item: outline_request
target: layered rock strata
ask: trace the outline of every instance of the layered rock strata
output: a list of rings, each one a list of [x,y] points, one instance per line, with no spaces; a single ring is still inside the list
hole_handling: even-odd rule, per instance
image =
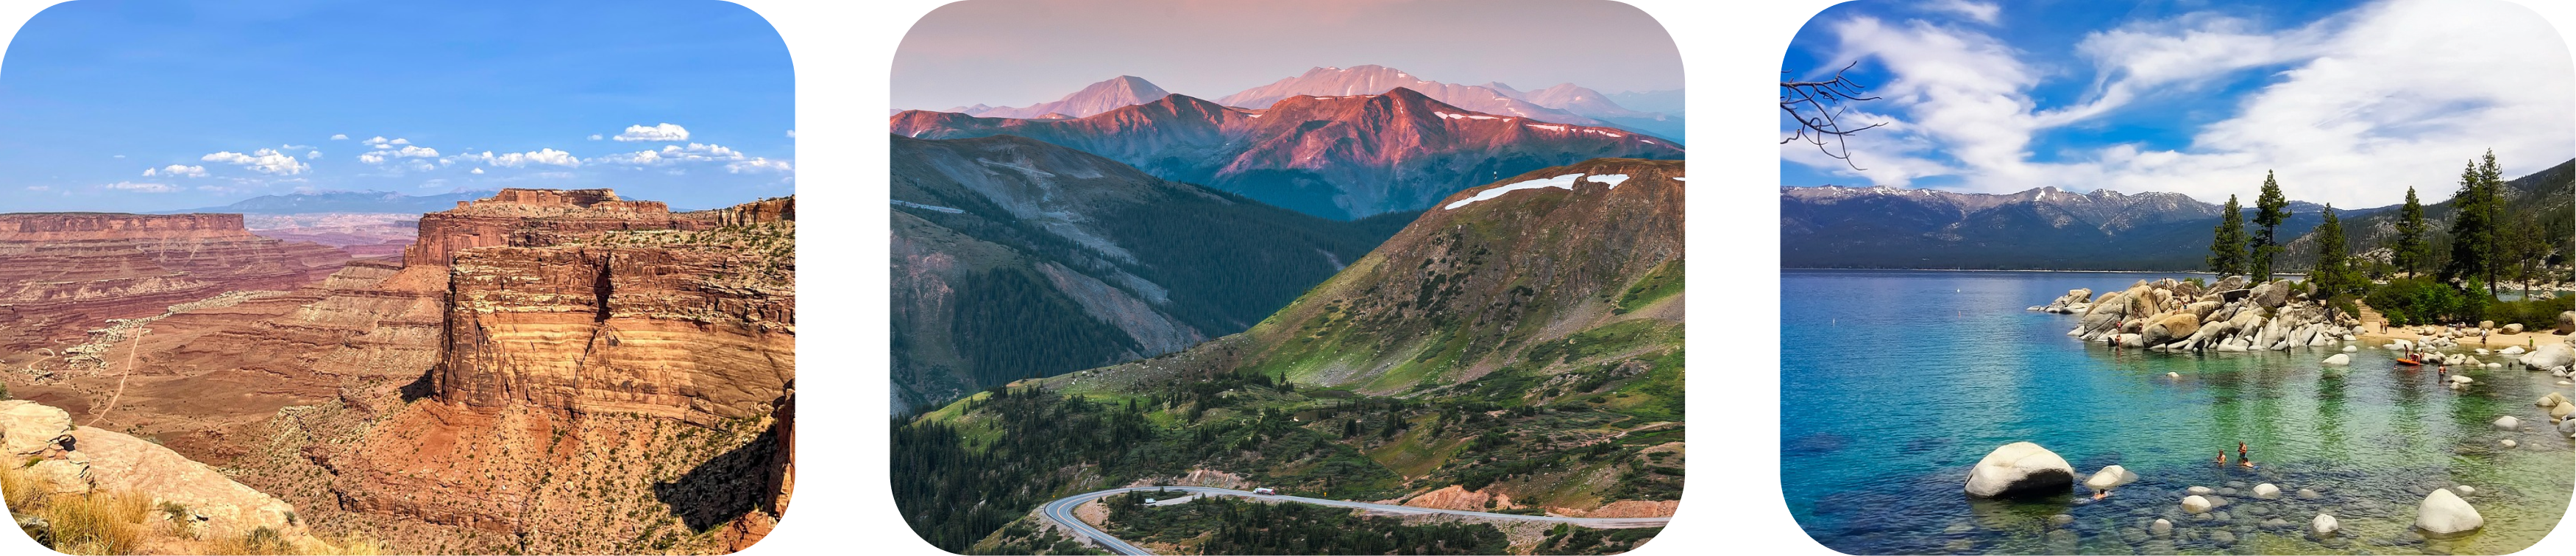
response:
[[[345,252],[318,244],[281,241],[250,234],[239,214],[142,215],[103,213],[0,214],[0,350],[21,351],[77,340],[83,332],[107,319],[140,317],[161,313],[169,306],[209,297],[228,291],[293,289],[329,274],[350,258]]]
[[[454,210],[422,215],[417,242],[405,250],[405,266],[443,266],[458,252],[479,247],[510,246],[528,247],[551,245],[584,234],[616,230],[704,230],[720,226],[722,210],[673,214],[663,202],[623,200],[609,189],[558,190],[503,189],[487,200],[461,201]]]

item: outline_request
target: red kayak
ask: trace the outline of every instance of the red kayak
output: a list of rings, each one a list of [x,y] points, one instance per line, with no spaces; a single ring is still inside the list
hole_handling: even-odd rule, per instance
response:
[[[2419,366],[2423,364],[2417,360],[2400,358],[2395,361],[2400,365],[2415,366]]]

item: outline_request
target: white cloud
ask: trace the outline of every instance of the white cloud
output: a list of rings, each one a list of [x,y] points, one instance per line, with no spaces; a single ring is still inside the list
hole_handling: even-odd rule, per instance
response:
[[[687,140],[691,135],[683,126],[667,123],[662,123],[655,126],[634,125],[627,128],[624,132],[613,137],[614,140],[623,142],[644,141],[673,142]]]
[[[590,134],[587,139],[593,141],[603,140],[603,135],[599,134]]]
[[[550,179],[570,179],[577,175],[570,172],[540,172],[531,175],[532,177]]]
[[[729,162],[746,160],[750,158],[740,152],[730,148],[712,144],[689,143],[684,146],[671,144],[660,149],[595,157],[594,161],[607,164],[641,166],[663,166],[682,163],[705,162]]]
[[[471,174],[480,175],[486,173],[484,169],[480,168],[475,168],[470,171]]]
[[[396,145],[407,145],[411,143],[406,139],[398,138],[390,141],[389,144]]]
[[[396,149],[392,148],[388,145],[379,145],[382,150],[364,153],[358,156],[359,161],[371,164],[381,164],[391,159],[414,158],[434,158],[439,156],[439,152],[432,148],[406,145]]]
[[[1996,3],[1982,3],[1965,0],[1942,0],[1922,6],[1927,9],[1942,12],[1947,12],[1989,25],[1997,24],[2000,10]]]
[[[746,160],[727,164],[726,168],[729,173],[760,172],[765,171],[788,172],[792,171],[792,165],[786,160],[774,160],[756,157]]]
[[[45,192],[53,189],[49,186],[43,186],[40,185],[36,186],[25,186],[24,189],[28,191]]]
[[[792,129],[786,131],[786,137],[792,139],[796,138],[796,131]]]
[[[581,165],[583,161],[567,152],[546,148],[537,151],[521,153],[503,153],[497,154],[490,152],[461,154],[449,159],[458,161],[477,162],[492,166],[516,168],[524,166],[535,165],[574,167]]]
[[[387,144],[389,140],[382,136],[376,136],[363,141],[364,144],[379,145]]]
[[[346,140],[350,138],[345,134],[334,134],[328,139],[333,140]]]
[[[158,183],[145,183],[125,181],[102,185],[104,189],[150,193],[166,193],[179,191],[180,188],[171,185]]]
[[[249,154],[230,152],[221,152],[209,154],[201,157],[201,161],[227,163],[246,167],[259,173],[277,175],[297,175],[309,170],[310,166],[297,160],[294,156],[282,154],[274,149],[260,149]]]
[[[1874,91],[1886,100],[1859,103],[1894,123],[1850,137],[1855,160],[1867,172],[1855,172],[1800,142],[1782,146],[1784,158],[1819,170],[1897,186],[1928,176],[1956,176],[1963,191],[2006,192],[2050,185],[2066,188],[2180,192],[2213,203],[2231,194],[2251,198],[2267,169],[2276,172],[2289,198],[2357,208],[2397,203],[2410,185],[2437,201],[2456,183],[2459,167],[2491,146],[2510,175],[2517,176],[2565,161],[2576,146],[2568,126],[2533,124],[2575,120],[2576,75],[2555,31],[2520,7],[2500,2],[2452,3],[2429,0],[2395,0],[2359,8],[2298,28],[2264,32],[2243,21],[2207,12],[2087,34],[2075,54],[2095,66],[2094,91],[2080,102],[2043,108],[2031,93],[2047,73],[2021,60],[2022,54],[1981,33],[1920,23],[1893,25],[1864,18],[1837,23],[1842,59],[1872,56],[1895,77]],[[2215,79],[2273,66],[2286,67],[2236,99],[2192,100],[2224,111],[2222,119],[2190,129],[2189,144],[2173,149],[2137,144],[2089,145],[2038,162],[2030,147],[2040,132],[2085,123],[2153,96],[2198,94]]]
[[[146,176],[193,177],[205,177],[207,173],[203,166],[174,165],[156,169],[148,168],[141,175]]]

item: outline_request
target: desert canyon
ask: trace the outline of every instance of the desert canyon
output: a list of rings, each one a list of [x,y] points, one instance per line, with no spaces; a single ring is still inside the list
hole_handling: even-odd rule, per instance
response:
[[[295,231],[251,233],[242,214],[0,213],[0,374],[11,400],[0,404],[0,433],[13,457],[33,458],[65,492],[117,489],[194,508],[201,536],[266,528],[293,541],[366,537],[397,553],[723,553],[749,546],[774,526],[792,489],[795,261],[793,196],[704,211],[672,211],[663,202],[623,199],[611,190],[507,189],[417,218],[415,241],[387,241],[383,230],[412,222],[384,219],[267,223]]]

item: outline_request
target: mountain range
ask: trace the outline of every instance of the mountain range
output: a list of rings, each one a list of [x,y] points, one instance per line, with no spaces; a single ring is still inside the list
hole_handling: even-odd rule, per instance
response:
[[[1216,102],[1227,106],[1261,109],[1290,96],[1341,96],[1382,94],[1402,86],[1456,107],[1497,115],[1510,115],[1551,123],[1617,127],[1683,144],[1684,130],[1679,90],[1608,95],[1570,83],[1524,92],[1495,81],[1476,86],[1426,80],[1400,70],[1374,65],[1348,67],[1315,67],[1301,74],[1218,98]],[[1119,107],[1149,103],[1170,93],[1139,77],[1120,76],[1085,87],[1056,101],[1017,108],[977,105],[952,107],[944,111],[994,118],[1053,119],[1088,117]],[[1621,106],[1620,97],[1659,106],[1660,110],[1642,111]]]
[[[2129,194],[2104,189],[2080,194],[2047,186],[2010,194],[1984,194],[1908,188],[1819,186],[1781,188],[1781,264],[1788,268],[1934,268],[1939,269],[2192,270],[2204,267],[2211,235],[2223,208],[2181,194],[2156,192]],[[2318,204],[2291,202],[2292,217],[2281,225],[2285,238],[2303,233],[2320,221]],[[2376,209],[2340,212],[2346,219]]]
[[[2503,223],[2537,222],[2548,237],[2565,238],[2576,237],[2576,205],[2576,162],[2575,158],[2552,167],[2508,181],[2504,190]],[[2338,214],[2347,232],[2350,252],[2378,260],[2387,260],[2387,252],[2373,252],[2393,245],[2397,235],[2396,226],[2402,213],[2393,206],[2363,211],[2343,211]],[[2454,212],[2452,200],[2445,198],[2441,201],[2425,203],[2423,210],[2428,227],[2427,240],[2430,245],[2447,245]],[[2286,260],[2299,268],[2313,262],[2313,233],[2304,233],[2285,245]],[[2417,187],[2419,202],[2456,193],[2456,183]],[[2449,255],[2446,249],[2433,249],[2433,267]],[[2561,250],[2574,241],[2561,239]]]
[[[1054,119],[1086,117],[1122,107],[1148,103],[1172,94],[1141,78],[1124,75],[1093,84],[1053,102],[1042,103],[1020,108],[994,107],[981,105],[955,107],[946,111],[982,117],[1005,118],[1043,118]]]
[[[949,141],[892,137],[894,368],[896,413],[918,406],[935,406],[993,385],[1168,353],[1245,329],[1351,261],[1358,260],[1414,215],[1403,212],[1347,223],[1301,214],[1205,187],[1160,179],[1106,158],[1023,137],[1003,135]]]
[[[1058,120],[981,118],[959,113],[907,111],[890,118],[893,133],[912,138],[947,139],[1007,134],[1028,137],[1108,157],[1164,179],[1203,184],[1304,213],[1340,219],[1422,209],[1456,191],[1508,175],[1596,158],[1681,159],[1680,146],[1619,129],[1547,123],[1524,117],[1483,113],[1444,103],[1408,88],[1396,87],[1382,94],[1283,97],[1259,109],[1232,107],[1179,94],[1082,118]]]

